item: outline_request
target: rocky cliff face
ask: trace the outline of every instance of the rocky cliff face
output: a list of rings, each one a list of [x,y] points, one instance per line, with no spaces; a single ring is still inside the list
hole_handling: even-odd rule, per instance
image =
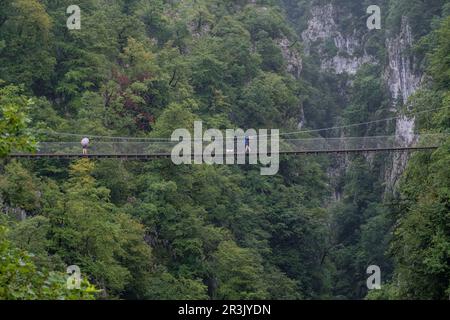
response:
[[[396,36],[386,39],[385,45],[386,49],[386,61],[382,61],[368,54],[364,46],[364,40],[369,30],[358,30],[350,28],[345,29],[337,21],[356,19],[347,12],[342,12],[342,8],[337,8],[330,4],[312,7],[306,29],[301,34],[305,49],[305,54],[310,55],[315,54],[320,57],[322,71],[340,74],[346,73],[350,75],[355,74],[362,65],[366,63],[385,65],[383,79],[390,91],[394,110],[407,103],[408,99],[420,85],[421,76],[414,68],[414,59],[410,53],[413,42],[413,38],[410,26],[406,18],[402,19],[400,31]],[[386,170],[385,179],[388,191],[392,189],[407,164],[408,156],[404,154],[395,154],[392,159],[391,170]],[[401,117],[396,123],[396,134],[398,139],[409,144],[413,142],[414,118]]]
[[[292,47],[292,41],[285,37],[277,40],[277,44],[282,52],[283,57],[286,62],[286,66],[287,72],[291,73],[295,77],[298,79],[302,70],[302,64],[301,53]]]
[[[361,65],[365,63],[376,63],[375,59],[369,55],[364,51],[359,34],[355,28],[349,35],[341,31],[339,25],[335,22],[335,18],[339,13],[331,3],[323,6],[314,6],[311,10],[311,17],[308,22],[308,28],[303,32],[301,36],[305,46],[305,53],[310,54],[313,46],[321,58],[321,63],[322,70],[332,70],[338,74],[346,73],[351,74],[355,74]],[[352,19],[351,14],[347,14],[349,19]]]
[[[402,19],[401,30],[399,34],[394,38],[386,40],[386,45],[388,57],[388,63],[385,74],[385,79],[392,95],[393,99],[401,98],[404,104],[406,103],[410,95],[419,87],[421,78],[415,71],[413,67],[414,59],[408,52],[412,48],[413,42],[413,38],[410,26],[407,19],[404,16]]]
[[[385,79],[394,101],[399,101],[406,105],[409,98],[416,90],[419,86],[422,78],[414,68],[414,58],[409,52],[413,44],[413,38],[410,26],[407,19],[403,16],[402,20],[400,33],[394,38],[386,40],[386,45],[388,58],[388,62],[385,72]],[[386,172],[386,178],[388,189],[392,189],[395,185],[396,181],[403,171],[408,160],[408,156],[405,152],[404,154],[394,154],[391,172]],[[414,126],[415,119],[404,116],[398,119],[396,123],[396,133],[397,139],[410,144],[413,142]]]

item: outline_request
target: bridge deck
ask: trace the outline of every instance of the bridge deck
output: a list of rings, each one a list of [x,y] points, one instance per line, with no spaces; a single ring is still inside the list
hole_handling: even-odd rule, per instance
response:
[[[397,136],[382,136],[327,138],[279,139],[279,146],[272,150],[279,150],[278,154],[285,155],[327,154],[350,153],[381,152],[392,151],[396,152],[407,151],[430,150],[439,147],[448,136],[444,134],[431,134],[427,135],[414,135],[406,138]],[[10,157],[15,158],[78,158],[82,157],[95,158],[152,159],[169,158],[173,149],[178,143],[170,141],[154,141],[142,139],[142,141],[130,138],[111,141],[91,141],[88,150],[88,155],[82,155],[80,142],[40,142],[35,153],[14,152]],[[231,142],[230,146],[224,141],[224,155],[241,156],[244,148],[242,140],[239,149],[236,142]],[[257,152],[257,138],[250,142],[250,152]],[[202,152],[210,143],[203,141],[201,147]],[[191,145],[193,154],[198,150]]]
[[[88,155],[69,153],[71,154],[31,153],[24,153],[16,154],[12,153],[7,158],[22,158],[28,159],[45,158],[50,159],[54,158],[59,159],[74,159],[78,158],[101,159],[146,159],[150,160],[155,159],[163,159],[172,157],[170,153],[140,154],[86,154]],[[316,150],[294,151],[282,151],[277,154],[282,155],[308,155],[331,154],[369,153],[376,152],[409,152],[433,150],[438,147],[405,147],[403,148],[385,148],[373,149],[369,148],[365,149],[352,149],[330,150]],[[235,153],[234,156],[236,157],[240,155]],[[247,157],[250,154],[246,154]]]

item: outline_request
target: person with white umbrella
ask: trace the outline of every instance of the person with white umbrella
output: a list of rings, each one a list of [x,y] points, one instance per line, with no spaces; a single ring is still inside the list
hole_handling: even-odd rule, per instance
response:
[[[89,144],[90,140],[86,137],[81,140],[81,144],[83,149],[83,155],[87,155],[88,152],[87,151]]]

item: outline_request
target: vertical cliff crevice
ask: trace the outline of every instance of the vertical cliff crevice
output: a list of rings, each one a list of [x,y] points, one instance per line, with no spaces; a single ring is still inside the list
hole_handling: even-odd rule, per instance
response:
[[[401,20],[401,25],[400,32],[396,37],[386,39],[387,57],[387,63],[384,77],[392,97],[392,104],[399,115],[401,112],[400,107],[407,104],[409,97],[419,88],[421,81],[421,74],[414,68],[415,62],[415,58],[411,53],[414,41],[410,25],[407,18],[403,16]],[[391,170],[386,172],[386,183],[388,191],[393,191],[397,181],[406,166],[408,159],[408,153],[393,154]],[[415,119],[403,116],[396,120],[396,139],[403,143],[410,144],[414,142],[414,133]]]
[[[352,89],[352,79],[361,69],[363,65],[378,65],[381,69],[381,79],[390,95],[390,100],[389,104],[394,115],[402,115],[403,106],[407,104],[409,98],[419,87],[421,83],[421,72],[416,68],[417,60],[412,53],[415,40],[409,19],[403,13],[394,28],[383,20],[382,30],[370,30],[361,25],[361,21],[352,10],[344,6],[331,3],[319,4],[312,2],[307,12],[302,16],[307,17],[303,30],[299,30],[299,36],[304,47],[304,54],[317,60],[321,71],[320,72],[349,77],[348,83],[342,94],[349,96]],[[380,175],[383,179],[387,191],[393,190],[408,161],[408,153],[398,153],[386,158],[389,164]],[[396,121],[394,126],[397,139],[403,143],[412,144],[414,135],[414,118],[403,116]],[[365,7],[361,6],[360,10],[361,14],[365,14]],[[379,105],[379,109],[387,107]],[[342,111],[348,106],[342,106]]]

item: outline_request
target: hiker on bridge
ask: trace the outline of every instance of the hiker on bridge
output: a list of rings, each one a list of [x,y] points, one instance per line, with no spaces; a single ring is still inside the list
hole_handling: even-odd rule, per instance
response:
[[[245,153],[250,153],[250,138],[247,136],[245,136]]]
[[[89,144],[90,140],[86,137],[82,139],[81,142],[83,153],[83,155],[87,155],[88,152],[87,151]]]

